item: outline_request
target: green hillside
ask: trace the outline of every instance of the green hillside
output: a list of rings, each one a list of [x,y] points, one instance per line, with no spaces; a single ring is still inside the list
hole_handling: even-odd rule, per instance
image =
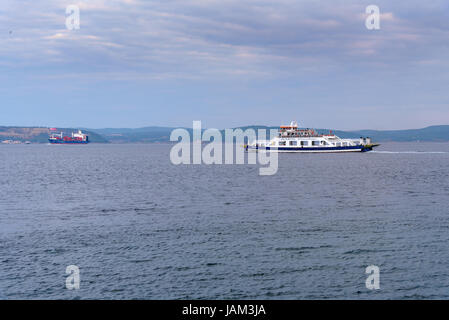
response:
[[[449,141],[449,125],[441,125],[439,126],[432,126],[420,129],[400,130],[369,130],[349,131],[333,130],[334,133],[342,138],[346,138],[371,137],[375,142],[396,141],[427,141],[442,142]],[[91,142],[104,143],[144,143],[169,142],[171,132],[177,128],[167,127],[145,127],[136,129],[128,128],[82,129],[88,135]],[[50,132],[49,128],[39,127],[8,127],[4,126],[0,128],[0,141],[7,140],[19,141],[23,142],[28,141],[35,143],[47,143],[48,136]],[[278,129],[278,127],[256,126],[251,126],[239,127],[243,130],[249,129],[266,129],[268,135],[270,129]],[[78,130],[73,128],[57,128],[57,132],[62,131],[69,134]],[[328,133],[330,129],[316,129],[321,133]],[[190,134],[192,137],[192,129],[186,128]],[[225,130],[221,130],[223,137]]]
[[[332,130],[334,133],[342,138],[358,138],[362,136],[367,136],[378,142],[393,141],[449,141],[449,125],[442,125],[440,126],[432,126],[421,129],[379,131],[381,130],[368,130],[350,131]],[[119,129],[89,129],[99,134],[109,141],[118,143],[141,142],[169,142],[170,133],[176,128],[166,127],[143,127],[145,128],[131,129],[127,128]],[[252,126],[239,127],[243,130],[250,128],[255,130],[260,129],[266,129],[268,134],[270,129],[278,129],[278,127],[271,127],[254,125]],[[328,133],[330,129],[316,129],[321,133]],[[191,133],[192,129],[186,129]],[[221,131],[224,137],[224,130]]]
[[[25,142],[25,141],[29,141],[33,143],[47,143],[50,132],[49,128],[41,127],[12,127],[0,126],[0,141],[9,140]],[[103,137],[103,136],[94,132],[88,130],[84,131],[83,132],[89,135],[89,139],[91,142],[104,143],[109,141]],[[58,130],[55,132],[63,132],[69,134],[72,132],[75,132],[79,129],[69,128],[55,128]]]

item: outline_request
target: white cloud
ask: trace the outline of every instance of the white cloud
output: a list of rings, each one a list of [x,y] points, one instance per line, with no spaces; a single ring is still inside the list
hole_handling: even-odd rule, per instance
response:
[[[294,74],[301,70],[315,71],[346,64],[363,63],[369,55],[370,62],[385,65],[392,62],[408,63],[400,57],[414,51],[420,57],[409,61],[436,59],[434,47],[438,47],[448,34],[441,26],[423,28],[422,20],[429,19],[419,14],[419,7],[409,15],[398,6],[393,6],[387,1],[380,1],[381,13],[381,30],[377,33],[370,33],[364,26],[364,7],[357,1],[334,1],[331,5],[321,6],[315,1],[257,1],[247,0],[211,1],[189,0],[158,1],[114,0],[74,1],[81,8],[81,30],[66,31],[64,3],[54,0],[48,0],[39,2],[27,1],[23,2],[31,10],[25,12],[20,5],[11,4],[0,15],[0,21],[13,30],[12,36],[3,36],[0,57],[8,65],[49,65],[63,68],[65,62],[54,59],[56,51],[75,62],[80,62],[90,67],[85,69],[86,73],[101,73],[101,69],[110,69],[118,73],[139,67],[141,73],[180,75],[205,77],[222,73],[226,75],[267,76],[290,73]],[[30,60],[30,55],[40,58]]]

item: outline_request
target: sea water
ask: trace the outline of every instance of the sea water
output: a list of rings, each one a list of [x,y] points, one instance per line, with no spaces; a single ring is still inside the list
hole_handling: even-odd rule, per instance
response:
[[[19,145],[0,145],[0,298],[7,299],[368,299],[449,299],[449,143],[385,143],[374,152],[334,154],[279,154],[279,170],[274,176],[259,176],[257,165],[173,165],[169,160],[170,144]],[[371,265],[378,266],[380,271],[380,290],[367,290],[365,268]],[[80,290],[67,290],[65,268],[70,265],[78,266],[80,273]]]

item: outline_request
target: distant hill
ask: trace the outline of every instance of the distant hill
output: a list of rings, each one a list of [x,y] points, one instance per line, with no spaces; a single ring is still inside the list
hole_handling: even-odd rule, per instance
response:
[[[133,129],[127,128],[115,128],[93,129],[87,129],[103,137],[108,141],[114,143],[128,143],[133,142],[137,143],[166,142],[170,140],[170,135],[172,131],[177,128],[165,127],[159,127],[154,126],[150,127],[146,127]]]
[[[29,141],[35,143],[47,143],[50,131],[49,128],[41,127],[12,127],[0,126],[0,141],[7,140],[21,141],[22,142]],[[84,131],[82,132],[88,133],[90,142],[96,142],[103,143],[108,142],[103,136],[88,130]],[[55,128],[58,130],[55,132],[63,132],[69,135],[71,132],[75,132],[79,129],[69,128]]]
[[[358,138],[362,136],[366,136],[370,137],[375,141],[381,142],[390,141],[449,141],[449,125],[441,125],[439,126],[432,126],[421,129],[399,130],[388,130],[384,131],[378,130],[368,130],[350,131],[332,130],[334,133],[342,138]],[[108,128],[104,129],[88,129],[101,135],[110,142],[122,143],[137,142],[169,142],[170,133],[176,128],[168,127],[143,127],[145,128],[131,129],[127,128],[117,129]],[[260,129],[266,129],[268,133],[270,129],[278,129],[278,127],[273,127],[253,125],[253,126],[238,127],[243,130],[250,128],[255,130]],[[316,129],[321,133],[328,133],[330,129]],[[192,129],[185,128],[191,133]],[[221,130],[223,135],[224,130]]]
[[[130,128],[116,128],[90,129],[82,128],[83,132],[87,133],[91,142],[95,142],[104,143],[108,142],[115,143],[146,143],[169,142],[171,132],[177,128],[169,127],[159,127],[153,126],[134,129]],[[440,142],[449,141],[449,125],[441,125],[439,126],[432,126],[420,129],[400,130],[368,130],[350,131],[332,130],[334,133],[342,138],[348,138],[371,137],[375,142],[396,141],[429,141]],[[41,127],[0,127],[0,140],[8,140],[29,141],[37,143],[44,143],[48,142],[49,129]],[[250,128],[255,130],[260,129],[266,129],[268,134],[270,129],[278,129],[278,127],[254,126],[239,127],[243,130]],[[76,131],[78,129],[70,128],[57,128],[57,132],[61,131],[68,133]],[[328,133],[330,129],[316,129],[321,133]],[[192,137],[192,128],[184,128],[189,131]],[[224,137],[224,130],[221,130]]]
[[[361,136],[369,136],[378,141],[441,141],[449,141],[449,125],[441,125],[437,126],[431,126],[421,129],[397,130],[387,130],[383,131],[373,130],[365,130],[351,132]]]

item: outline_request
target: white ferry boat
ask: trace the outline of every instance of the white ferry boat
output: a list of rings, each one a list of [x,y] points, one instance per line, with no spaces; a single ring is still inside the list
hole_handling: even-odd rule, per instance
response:
[[[372,143],[369,137],[357,139],[342,139],[331,132],[327,135],[323,134],[319,134],[313,129],[299,129],[296,121],[294,121],[288,126],[281,126],[277,137],[270,140],[256,140],[249,144],[243,146],[247,150],[265,150],[281,152],[295,152],[312,153],[335,152],[365,152],[370,151],[375,147],[380,145],[376,143]]]

